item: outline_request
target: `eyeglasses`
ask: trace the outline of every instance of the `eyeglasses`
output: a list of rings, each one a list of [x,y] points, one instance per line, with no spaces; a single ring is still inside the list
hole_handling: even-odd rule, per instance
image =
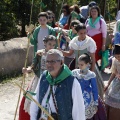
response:
[[[42,22],[46,21],[46,19],[39,19],[40,22]]]
[[[55,18],[53,16],[49,16],[48,19],[50,19]]]
[[[46,64],[54,64],[61,61],[62,60],[54,60],[48,61],[47,59]]]

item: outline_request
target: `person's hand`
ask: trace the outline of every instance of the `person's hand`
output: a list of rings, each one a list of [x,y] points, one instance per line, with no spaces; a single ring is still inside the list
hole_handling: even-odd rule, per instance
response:
[[[105,45],[102,45],[102,51],[105,51]]]
[[[96,104],[95,107],[96,113],[98,110],[98,106]]]
[[[115,76],[119,79],[120,79],[120,75],[119,73]]]
[[[60,51],[61,51],[63,50],[59,47],[56,48]]]
[[[30,65],[27,69],[28,74],[29,73],[32,72],[32,69]]]
[[[71,41],[69,37],[67,36],[65,36],[66,41],[69,43]]]
[[[23,67],[22,70],[23,75],[24,74],[28,73],[27,68]]]
[[[109,33],[110,38],[112,39],[114,36],[112,32],[110,35]]]
[[[43,51],[39,50],[38,50],[36,54],[36,55],[41,56],[43,55]]]

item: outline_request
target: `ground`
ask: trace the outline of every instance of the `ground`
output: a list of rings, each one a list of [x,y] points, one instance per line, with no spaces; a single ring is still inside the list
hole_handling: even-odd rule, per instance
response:
[[[19,78],[14,78],[10,81],[7,82],[3,84],[0,84],[0,120],[13,120],[14,118],[15,111],[16,107],[19,94],[19,88],[12,83],[16,82],[20,84],[22,79],[24,78],[22,77],[17,77]],[[30,76],[29,74],[27,78],[26,76],[26,87],[30,81],[31,80],[32,80],[34,75],[32,74],[30,74]],[[102,75],[105,81],[104,82],[106,83],[109,77],[109,74],[102,73]],[[19,120],[17,119],[18,117],[18,111],[17,114],[16,120]],[[21,97],[23,95],[22,93]]]
[[[16,82],[20,84],[21,84],[21,79],[22,81],[23,77],[16,77],[18,78],[14,78],[10,81],[5,82],[7,83],[0,83],[0,120],[13,120],[14,118],[15,111],[16,107],[19,94],[19,91],[20,89],[12,83]],[[30,75],[29,74],[27,78],[26,76],[26,84],[25,82],[26,86],[25,87],[27,86],[30,81],[33,77],[35,75],[31,74]],[[18,113],[16,119],[17,120],[19,119],[17,119],[18,117]],[[21,95],[22,97],[23,93],[23,91]]]

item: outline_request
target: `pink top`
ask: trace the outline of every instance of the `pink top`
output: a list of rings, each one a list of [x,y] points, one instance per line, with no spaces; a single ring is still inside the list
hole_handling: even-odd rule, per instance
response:
[[[92,28],[88,23],[88,19],[85,24],[86,24],[87,34],[91,37],[100,33],[102,33],[103,38],[106,38],[107,34],[107,26],[105,21],[103,21],[105,20],[101,18],[99,22],[96,23],[95,28]]]

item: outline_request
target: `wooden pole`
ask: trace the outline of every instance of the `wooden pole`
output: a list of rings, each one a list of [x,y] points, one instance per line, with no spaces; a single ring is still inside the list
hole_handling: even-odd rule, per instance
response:
[[[36,103],[41,110],[52,120],[54,120],[52,116],[39,104],[32,96],[30,93],[25,91],[21,86],[20,84],[19,86],[19,84],[15,82],[15,83],[21,90],[21,92],[22,90],[25,95],[26,96]]]
[[[29,35],[31,35],[31,33],[28,33],[28,38],[27,51],[25,59],[25,63],[24,65],[25,69],[27,65],[27,61],[29,52],[30,43],[30,39]],[[21,95],[21,89],[20,89],[17,103],[16,110],[15,111],[14,120],[16,120],[17,111],[19,106],[20,99]],[[26,76],[27,75],[23,74],[23,78],[21,83],[21,87],[24,87],[25,83],[25,78]],[[31,11],[30,17],[30,21],[29,26],[31,23],[32,14],[33,4],[33,0],[32,0]]]
[[[120,9],[120,0],[118,0],[117,5],[117,11],[119,11]]]
[[[41,7],[42,1],[42,0],[41,1],[40,8],[40,12],[42,12],[42,7],[41,9],[42,5]]]
[[[16,108],[14,118],[14,120],[16,120],[16,117],[19,104],[21,95],[21,90],[20,88],[18,99]],[[29,50],[30,38],[28,38],[27,51],[25,61],[24,67],[26,68],[27,64],[27,61]],[[24,87],[25,83],[25,79],[26,75],[24,74],[23,73],[23,78],[21,83],[21,87]]]
[[[106,11],[106,0],[104,0],[103,11],[103,16],[105,19]]]

